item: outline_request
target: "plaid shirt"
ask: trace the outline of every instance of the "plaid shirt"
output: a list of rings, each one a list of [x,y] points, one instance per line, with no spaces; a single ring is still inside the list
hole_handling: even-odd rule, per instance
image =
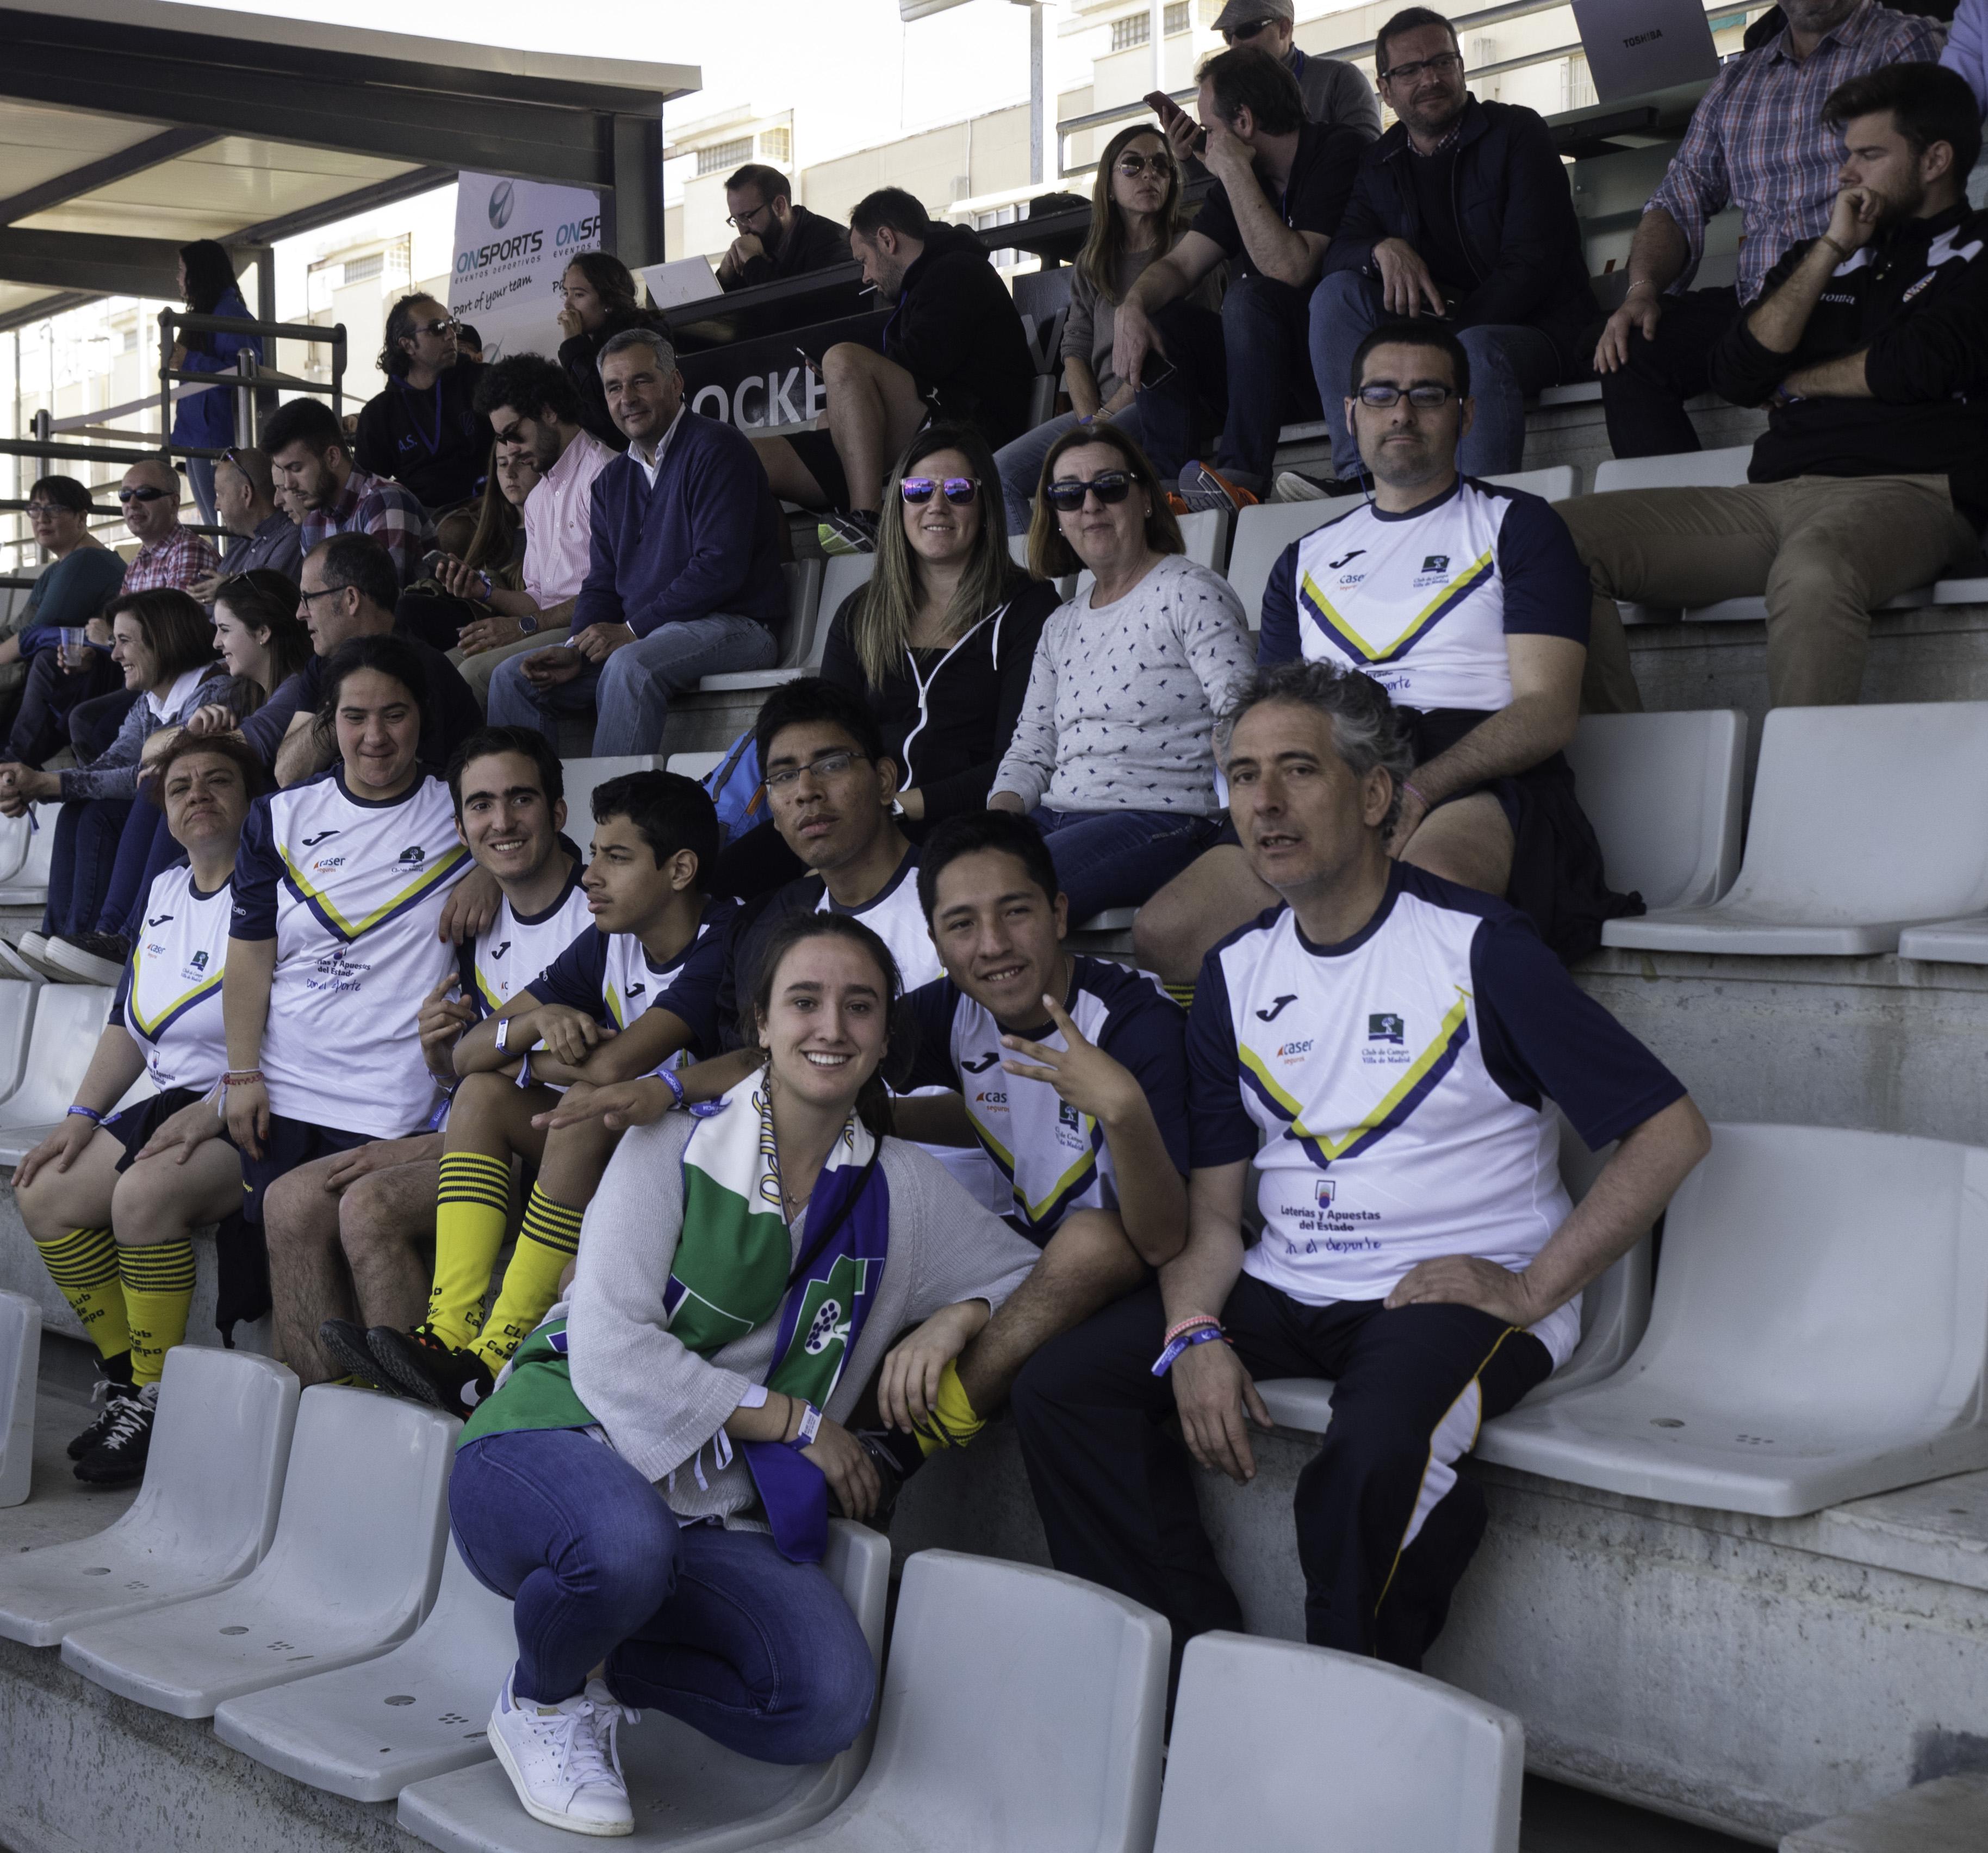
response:
[[[220,572],[220,558],[208,539],[184,526],[176,526],[165,540],[141,550],[126,566],[121,591],[129,593],[164,587],[184,590]]]
[[[338,501],[330,509],[309,511],[301,526],[302,550],[306,555],[330,536],[354,531],[370,533],[380,541],[393,559],[403,588],[421,577],[421,560],[433,537],[433,528],[421,502],[400,484],[354,468]]]
[[[1702,258],[1706,223],[1716,213],[1736,203],[1744,217],[1738,257],[1737,292],[1743,305],[1756,297],[1767,273],[1789,248],[1826,230],[1838,184],[1841,136],[1821,123],[1822,104],[1832,90],[1849,79],[1898,62],[1937,61],[1943,39],[1937,21],[1897,13],[1874,0],[1868,0],[1798,63],[1788,55],[1788,32],[1726,63],[1698,107],[1667,174],[1645,210],[1662,208],[1675,220],[1689,243],[1689,265],[1673,289],[1687,286]]]

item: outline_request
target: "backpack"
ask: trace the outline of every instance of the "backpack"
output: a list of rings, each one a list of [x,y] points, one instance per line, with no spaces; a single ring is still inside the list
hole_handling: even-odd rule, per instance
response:
[[[766,820],[769,814],[754,734],[748,730],[731,744],[718,764],[702,781],[716,809],[722,843],[729,844]]]

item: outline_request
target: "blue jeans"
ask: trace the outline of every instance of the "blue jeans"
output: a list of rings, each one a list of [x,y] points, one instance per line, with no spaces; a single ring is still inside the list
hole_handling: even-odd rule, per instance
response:
[[[1216,456],[1217,468],[1240,485],[1261,492],[1269,487],[1280,431],[1284,424],[1316,420],[1319,413],[1307,350],[1307,298],[1304,291],[1252,273],[1232,282],[1223,300],[1221,318],[1227,357],[1227,417]]]
[[[1462,474],[1479,477],[1516,472],[1523,467],[1526,398],[1560,380],[1559,352],[1548,337],[1533,327],[1514,325],[1483,325],[1452,331],[1469,355],[1475,413],[1472,427],[1459,446],[1458,465]],[[1348,481],[1362,472],[1362,460],[1346,422],[1344,408],[1353,357],[1364,336],[1388,317],[1378,281],[1344,270],[1326,275],[1312,296],[1309,320],[1311,361],[1326,421],[1331,430],[1334,475]]]
[[[112,871],[95,928],[99,932],[136,941],[153,880],[161,873],[185,857],[186,853],[170,833],[164,815],[148,802],[135,803],[118,841]]]
[[[1138,906],[1195,860],[1219,834],[1223,818],[1189,813],[1119,810],[1090,812],[1060,811],[1040,806],[1030,813],[1046,842],[1060,886],[1068,901],[1068,918],[1073,928],[1106,909]]]
[[[610,1448],[574,1429],[514,1431],[482,1438],[457,1452],[448,1493],[454,1535],[467,1567],[492,1592],[512,1599],[519,1654],[512,1689],[517,1699],[553,1705],[581,1692],[591,1668],[605,1660],[607,1685],[623,1704],[679,1718],[726,1747],[764,1762],[799,1765],[827,1760],[855,1740],[870,1713],[877,1674],[865,1638],[845,1601],[818,1565],[789,1563],[766,1534],[677,1520],[655,1488]]]
[[[523,674],[524,654],[500,664],[491,677],[487,710],[490,724],[530,725],[556,741],[560,712],[597,712],[592,752],[597,756],[652,754],[659,750],[671,694],[691,690],[705,675],[763,669],[773,664],[777,649],[766,625],[746,617],[722,614],[669,623],[612,653],[603,667],[587,664],[573,679],[541,691]]]
[[[64,804],[56,814],[42,932],[52,937],[72,938],[94,929],[109,882],[120,835],[134,806],[129,800],[96,800]]]
[[[1011,537],[1027,534],[1044,461],[1056,441],[1078,425],[1078,416],[1073,412],[1053,417],[1001,448],[994,455],[1005,503],[1008,530]],[[1133,403],[1113,415],[1109,422],[1145,448],[1162,481],[1171,479],[1168,472],[1152,455],[1141,418],[1141,399],[1136,397]],[[1177,476],[1179,466],[1177,462],[1172,474]]]
[[[186,473],[202,526],[216,525],[215,491],[215,465],[214,458],[191,458],[184,460]]]

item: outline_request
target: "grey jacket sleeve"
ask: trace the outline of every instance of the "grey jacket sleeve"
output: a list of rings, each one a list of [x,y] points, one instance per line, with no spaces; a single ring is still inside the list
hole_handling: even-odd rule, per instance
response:
[[[891,1191],[893,1251],[902,1243],[916,1254],[906,1317],[921,1321],[946,1307],[970,1299],[985,1299],[996,1310],[1019,1286],[1040,1257],[1037,1249],[971,1196],[936,1158],[914,1145],[894,1139],[886,1141],[882,1162]]]
[[[229,680],[224,672],[203,681],[178,714],[156,721],[142,695],[127,711],[118,733],[106,751],[90,767],[63,770],[59,774],[63,802],[108,800],[130,800],[137,795],[141,756],[146,740],[160,728],[178,724],[201,705],[226,700]]]

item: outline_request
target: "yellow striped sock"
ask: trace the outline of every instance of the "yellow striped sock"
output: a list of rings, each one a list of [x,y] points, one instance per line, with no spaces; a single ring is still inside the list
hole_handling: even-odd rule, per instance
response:
[[[511,1178],[509,1162],[479,1152],[445,1152],[441,1159],[436,1226],[436,1261],[426,1322],[446,1344],[465,1347],[479,1328],[491,1275],[502,1246],[509,1218]]]
[[[1195,982],[1190,982],[1184,984],[1168,984],[1163,986],[1167,994],[1184,1009],[1192,1009],[1195,989]]]
[[[34,1243],[52,1279],[79,1320],[89,1339],[107,1364],[127,1358],[130,1344],[124,1292],[120,1280],[117,1252],[110,1229],[73,1229],[58,1238]]]
[[[166,1351],[184,1341],[195,1280],[194,1257],[190,1240],[181,1240],[142,1246],[119,1248],[117,1259],[129,1322],[133,1381],[140,1385],[160,1381]]]
[[[927,1457],[940,1449],[965,1446],[984,1427],[984,1421],[973,1409],[958,1377],[955,1363],[948,1363],[943,1372],[928,1427],[917,1430],[916,1439],[921,1451]]]
[[[473,1350],[495,1372],[557,1299],[560,1276],[576,1255],[584,1210],[553,1202],[535,1184],[530,1194],[518,1242],[505,1274],[499,1299]]]

